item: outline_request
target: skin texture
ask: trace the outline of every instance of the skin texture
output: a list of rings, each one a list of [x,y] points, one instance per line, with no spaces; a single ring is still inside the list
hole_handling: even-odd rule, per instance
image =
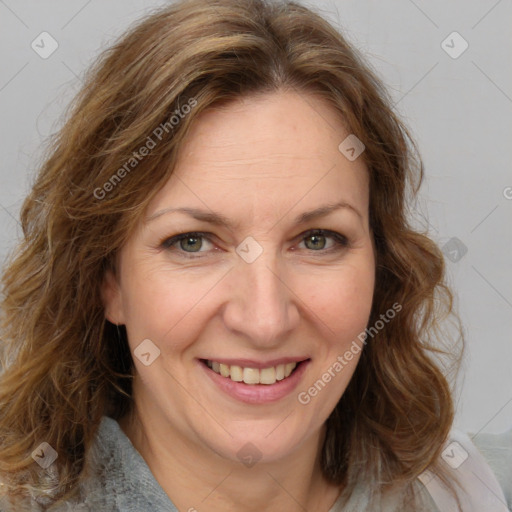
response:
[[[249,97],[202,113],[193,126],[171,178],[152,201],[145,216],[120,253],[116,276],[107,274],[103,288],[106,316],[112,323],[125,324],[132,352],[144,339],[150,339],[162,353],[149,367],[134,357],[136,372],[134,384],[134,413],[120,421],[122,427],[179,510],[235,511],[328,510],[341,491],[323,480],[318,462],[325,422],[348,384],[361,354],[355,356],[307,406],[298,402],[297,394],[308,389],[344,353],[367,325],[374,290],[375,264],[369,220],[368,172],[361,157],[351,163],[337,148],[348,134],[338,114],[318,97],[288,91]],[[232,398],[215,386],[198,359],[248,358],[260,361],[291,356],[311,359],[295,391],[273,403],[249,404]],[[175,235],[195,231],[210,233],[198,252],[186,252],[178,243],[163,249],[161,242]],[[232,223],[231,229],[194,219],[190,215],[162,210],[184,207],[219,213]],[[325,249],[313,248],[307,230],[322,229],[338,232],[348,238],[348,246],[339,246],[327,235]],[[253,263],[246,263],[235,250],[250,235],[264,251]],[[340,201],[352,205],[298,224],[295,218],[304,213]],[[262,458],[253,468],[242,465],[236,453],[249,442],[256,446]]]

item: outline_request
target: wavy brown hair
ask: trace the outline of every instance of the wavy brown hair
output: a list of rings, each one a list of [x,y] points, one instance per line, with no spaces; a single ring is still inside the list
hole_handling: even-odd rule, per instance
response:
[[[444,282],[443,257],[434,242],[411,227],[406,211],[421,182],[423,170],[407,131],[394,112],[381,83],[341,34],[318,14],[295,2],[255,0],[185,0],[160,10],[142,20],[101,56],[89,73],[58,134],[51,141],[47,157],[21,210],[23,237],[3,273],[1,341],[3,370],[0,380],[0,478],[13,501],[24,496],[70,496],[87,473],[88,454],[103,414],[120,420],[130,409],[133,365],[124,330],[105,320],[100,289],[107,268],[115,270],[115,258],[153,197],[170,177],[184,139],[197,116],[204,110],[245,96],[285,90],[311,94],[329,103],[346,125],[367,147],[363,155],[370,176],[370,219],[376,250],[376,284],[369,326],[397,302],[403,310],[366,346],[350,384],[329,419],[321,457],[323,474],[330,481],[344,486],[348,495],[358,480],[364,479],[370,490],[385,491],[397,483],[408,487],[428,467],[443,475],[437,459],[453,421],[453,406],[447,374],[459,359],[439,330],[440,321],[452,313],[452,297]],[[146,142],[151,134],[193,98],[195,105],[142,160],[114,186],[104,186]],[[58,452],[56,482],[47,482],[29,454],[44,440]],[[451,365],[442,368],[438,356],[444,354]]]

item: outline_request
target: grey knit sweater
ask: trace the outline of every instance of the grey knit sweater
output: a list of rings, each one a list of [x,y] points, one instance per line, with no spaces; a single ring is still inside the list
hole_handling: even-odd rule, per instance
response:
[[[113,419],[105,417],[102,421],[91,455],[96,469],[94,478],[90,478],[82,487],[81,498],[73,503],[67,503],[60,507],[57,512],[179,512],[155,479],[148,466],[118,425]],[[507,433],[497,436],[487,434],[476,436],[474,440],[481,454],[485,456],[498,480],[504,495],[498,496],[500,489],[492,493],[482,485],[492,501],[485,502],[485,509],[474,508],[469,505],[463,510],[483,512],[499,512],[511,510],[512,500],[512,430]],[[362,484],[348,498],[342,495],[329,512],[393,512],[398,511],[397,502],[391,496],[384,501],[378,500],[370,510],[368,492]],[[419,480],[416,486],[421,504],[416,502],[409,510],[416,512],[423,510],[431,512],[444,512],[446,508],[439,508],[427,489]],[[198,499],[198,503],[191,503],[187,512],[201,512],[209,508]],[[35,512],[46,510],[44,506],[33,504],[28,510]],[[0,502],[0,512],[12,512],[5,503]],[[470,466],[466,464],[469,470],[475,473]]]

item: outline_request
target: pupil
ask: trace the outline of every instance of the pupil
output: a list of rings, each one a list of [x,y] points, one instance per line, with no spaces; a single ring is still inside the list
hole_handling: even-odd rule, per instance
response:
[[[322,235],[313,235],[307,238],[311,245],[307,248],[316,249],[323,249],[325,246],[325,237]],[[308,245],[307,242],[306,245]]]
[[[180,244],[182,249],[188,252],[196,252],[201,248],[202,244],[201,238],[199,237],[189,237],[189,238],[181,240]]]

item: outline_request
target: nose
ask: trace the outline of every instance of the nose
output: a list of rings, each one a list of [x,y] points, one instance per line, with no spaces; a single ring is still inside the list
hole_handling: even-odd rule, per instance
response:
[[[289,275],[284,270],[284,265],[279,262],[277,256],[268,256],[264,253],[255,261],[249,264],[241,259],[237,261],[235,269],[230,273],[231,285],[231,291],[230,298],[225,305],[223,312],[224,325],[231,331],[243,336],[251,341],[251,345],[263,348],[271,348],[280,344],[284,338],[296,328],[300,320],[297,298],[293,292],[293,284]]]

